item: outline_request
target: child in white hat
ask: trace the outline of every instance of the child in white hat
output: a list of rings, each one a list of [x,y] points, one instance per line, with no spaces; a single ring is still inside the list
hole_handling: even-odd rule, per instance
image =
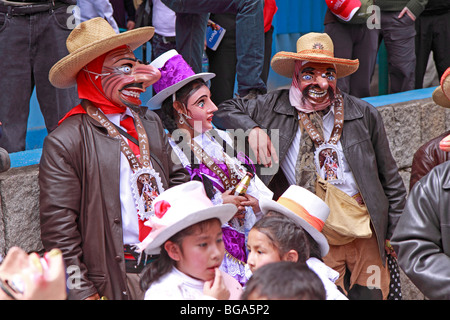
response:
[[[252,273],[266,264],[281,261],[290,261],[302,265],[306,263],[321,279],[326,291],[326,300],[347,300],[346,296],[339,291],[333,282],[339,278],[339,273],[326,266],[322,261],[322,257],[328,253],[329,248],[326,238],[321,232],[329,213],[329,208],[321,199],[306,189],[299,186],[291,185],[281,196],[277,201],[265,199],[260,199],[260,206],[264,216],[254,225],[249,234],[247,247],[249,251],[248,265]]]
[[[205,299],[239,299],[242,292],[242,287],[233,277],[219,270],[225,251],[222,236],[221,226],[232,218],[237,210],[236,205],[228,204],[214,206],[206,194],[202,182],[192,181],[169,189],[157,197],[154,202],[155,214],[149,219],[148,224],[152,229],[147,237],[139,246],[147,254],[159,254],[158,258],[147,266],[142,275],[141,286],[145,293],[145,300],[165,300],[174,299],[178,300]]]

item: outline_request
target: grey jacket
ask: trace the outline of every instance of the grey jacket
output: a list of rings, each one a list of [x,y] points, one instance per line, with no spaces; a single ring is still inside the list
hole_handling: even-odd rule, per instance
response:
[[[403,181],[398,172],[398,168],[390,150],[382,118],[376,108],[364,101],[344,93],[344,125],[341,142],[346,159],[353,173],[360,192],[367,206],[378,243],[381,257],[385,262],[385,240],[390,238],[400,217],[405,203],[406,191]],[[284,159],[298,129],[297,111],[291,105],[289,101],[289,92],[286,88],[270,92],[251,100],[234,99],[223,102],[214,116],[214,124],[222,129],[230,128],[234,129],[241,128],[245,130],[251,129],[257,126],[267,130],[272,140],[278,140],[278,156],[281,163]],[[267,175],[258,175],[270,188],[276,174]],[[285,185],[284,190],[289,186]]]
[[[450,299],[450,160],[435,167],[425,176],[414,185],[408,197],[403,214],[392,237],[391,242],[398,256],[398,263],[405,273],[424,295],[431,299]]]

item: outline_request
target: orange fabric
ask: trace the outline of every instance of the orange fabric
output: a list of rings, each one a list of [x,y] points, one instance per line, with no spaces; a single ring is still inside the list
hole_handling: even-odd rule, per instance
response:
[[[304,207],[292,200],[284,197],[280,197],[277,202],[278,203],[302,218],[310,224],[316,229],[320,232],[321,232],[324,225],[324,222],[318,218],[311,215]]]

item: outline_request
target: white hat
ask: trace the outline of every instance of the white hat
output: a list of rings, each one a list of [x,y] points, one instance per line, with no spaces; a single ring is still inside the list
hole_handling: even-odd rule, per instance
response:
[[[319,244],[321,251],[323,257],[329,252],[329,246],[325,237],[321,232],[330,211],[328,205],[320,198],[306,189],[292,184],[280,197],[276,202],[266,198],[261,198],[259,203],[262,213],[265,214],[270,210],[278,212],[290,218],[310,234],[313,239]]]
[[[161,77],[157,82],[153,84],[153,88],[156,94],[147,102],[147,106],[152,109],[156,109],[160,108],[163,101],[176,92],[185,85],[194,80],[200,78],[206,82],[216,75],[208,72],[195,74],[191,67],[188,64],[176,50],[172,49],[159,56],[149,65],[156,67],[161,73]]]
[[[159,195],[154,201],[155,215],[150,218],[145,224],[153,228],[148,235],[138,246],[140,251],[144,250],[148,254],[159,254],[161,245],[177,233],[182,230],[199,222],[213,218],[218,218],[222,224],[228,222],[234,215],[237,211],[237,207],[232,204],[214,205],[207,196],[202,183],[198,181],[190,181],[174,187],[170,188]]]

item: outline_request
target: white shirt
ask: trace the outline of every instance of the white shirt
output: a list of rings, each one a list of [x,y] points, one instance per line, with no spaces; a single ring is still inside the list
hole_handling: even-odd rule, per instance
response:
[[[163,3],[159,0],[153,0],[152,17],[152,22],[155,29],[155,33],[167,37],[171,37],[175,36],[175,29],[176,15],[174,11],[169,8]]]
[[[295,169],[301,140],[301,129],[299,127],[292,143],[288,150],[285,158],[280,165],[290,185],[296,185],[295,177],[296,175]],[[356,195],[359,191],[355,179],[343,152],[341,143],[339,140],[337,147],[339,153],[343,161],[342,165],[345,182],[344,184],[334,184],[337,187],[351,196]],[[324,137],[325,141],[329,141],[334,124],[334,105],[327,114],[323,117]]]
[[[309,268],[316,273],[321,280],[324,286],[326,293],[326,300],[348,300],[348,298],[339,290],[335,284],[335,282],[339,277],[339,273],[326,265],[323,262],[316,258],[309,258],[306,262]]]
[[[122,221],[123,233],[123,240],[124,244],[135,244],[139,243],[139,230],[137,209],[135,204],[131,186],[131,177],[133,172],[127,159],[121,151],[120,168],[120,197]],[[128,108],[124,114],[106,114],[106,117],[113,123],[126,131],[126,129],[120,126],[120,121],[126,116],[132,116],[132,114]],[[126,138],[125,141],[129,142]]]
[[[177,268],[173,267],[171,271],[164,275],[150,286],[145,293],[144,300],[200,300],[213,299],[215,298],[203,294],[203,288],[205,281],[195,279],[178,270]],[[242,287],[237,281],[225,272],[221,271],[226,286],[230,292],[230,296],[229,300],[238,300],[242,292]]]
[[[100,17],[105,18],[108,22],[113,28],[116,33],[120,32],[117,24],[113,17],[113,8],[111,4],[108,0],[78,0],[77,5],[79,8],[80,14],[80,18],[81,22],[89,20],[96,17]]]

